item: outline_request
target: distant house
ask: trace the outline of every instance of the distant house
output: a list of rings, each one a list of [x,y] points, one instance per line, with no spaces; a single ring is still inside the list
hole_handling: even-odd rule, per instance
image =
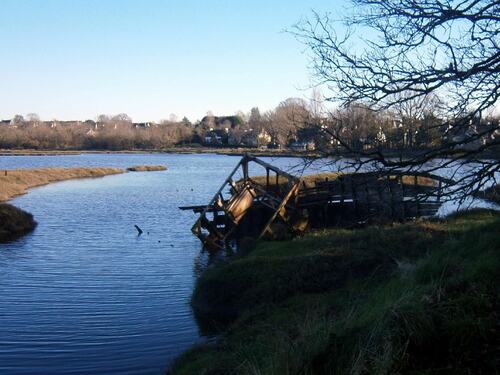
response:
[[[248,130],[242,135],[241,140],[241,144],[248,147],[257,147],[258,145],[258,140],[256,132],[252,130]]]
[[[271,135],[264,129],[260,129],[262,130],[257,134],[258,144],[261,145],[266,145],[270,143],[271,143],[272,139]]]
[[[311,140],[312,141],[296,141],[289,144],[289,148],[295,151],[311,151],[316,149],[316,147],[315,142]]]
[[[377,133],[376,138],[377,142],[382,143],[386,143],[387,139],[387,137],[385,133],[382,128],[382,127],[379,126],[379,131]]]
[[[146,129],[151,127],[152,125],[152,123],[150,122],[141,122],[139,123],[133,123],[133,127],[139,129]]]
[[[262,129],[259,131],[251,129],[247,129],[241,138],[241,144],[248,147],[257,147],[266,146],[272,142],[272,138],[266,130]]]
[[[218,145],[227,144],[228,137],[226,132],[225,130],[217,129],[213,129],[211,130],[205,134],[204,140],[204,144],[209,145]]]
[[[453,146],[458,149],[470,150],[474,150],[480,147],[485,141],[484,137],[478,137],[479,132],[478,129],[480,126],[480,119],[474,119],[470,120],[468,124],[450,124],[446,132],[446,137],[447,141],[457,145]]]

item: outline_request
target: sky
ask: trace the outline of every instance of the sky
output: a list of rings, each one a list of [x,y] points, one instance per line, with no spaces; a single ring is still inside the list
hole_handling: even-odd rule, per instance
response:
[[[263,111],[273,108],[288,97],[308,97],[311,80],[305,49],[293,36],[283,31],[306,17],[310,17],[312,11],[337,13],[348,9],[347,1],[309,0],[204,0],[0,0],[0,118],[8,119],[17,114],[38,113],[43,120],[95,119],[98,114],[127,113],[135,121],[159,121],[175,113],[179,118],[186,116],[193,121],[201,118],[210,110],[216,115],[228,115],[240,110],[247,112],[256,105]]]

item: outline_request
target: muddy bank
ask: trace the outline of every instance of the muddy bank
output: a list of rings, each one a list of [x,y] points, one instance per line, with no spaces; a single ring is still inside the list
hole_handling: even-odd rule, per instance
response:
[[[33,217],[33,215],[9,204],[0,203],[0,243],[2,243],[14,240],[30,232],[35,228],[37,224]]]

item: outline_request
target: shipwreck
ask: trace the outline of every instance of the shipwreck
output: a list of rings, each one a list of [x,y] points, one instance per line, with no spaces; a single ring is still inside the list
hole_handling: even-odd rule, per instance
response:
[[[246,237],[258,238],[267,237],[277,239],[302,233],[310,228],[321,228],[338,225],[352,225],[371,221],[404,220],[435,215],[442,203],[443,188],[452,181],[445,178],[427,173],[386,171],[351,173],[328,173],[299,177],[290,174],[252,155],[244,155],[207,205],[201,205],[178,207],[183,210],[191,210],[199,215],[192,228],[193,234],[197,236],[208,250],[224,248],[230,240]],[[263,175],[251,176],[249,172],[252,163],[264,170]]]

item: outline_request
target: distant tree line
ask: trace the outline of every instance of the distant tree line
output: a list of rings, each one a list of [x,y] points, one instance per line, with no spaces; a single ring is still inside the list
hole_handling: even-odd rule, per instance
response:
[[[453,128],[453,123],[440,112],[440,100],[436,97],[427,96],[419,99],[401,101],[400,105],[385,111],[374,111],[364,104],[355,102],[340,109],[327,111],[323,106],[320,96],[316,91],[310,101],[294,98],[283,101],[275,109],[262,113],[256,106],[248,113],[241,112],[228,116],[216,116],[210,112],[199,121],[192,123],[185,117],[180,121],[174,116],[159,122],[134,122],[127,114],[99,115],[95,120],[77,121],[42,121],[37,114],[17,115],[13,119],[0,121],[0,148],[7,149],[66,150],[147,150],[177,147],[235,147],[291,149],[299,151],[316,150],[320,151],[371,150],[375,149],[396,150],[431,149],[473,134],[488,134],[489,139],[499,134],[485,131],[488,127],[498,128],[499,116],[476,116],[469,121],[469,126]],[[490,140],[483,137],[478,139],[474,147]],[[338,134],[342,135],[340,143]]]

